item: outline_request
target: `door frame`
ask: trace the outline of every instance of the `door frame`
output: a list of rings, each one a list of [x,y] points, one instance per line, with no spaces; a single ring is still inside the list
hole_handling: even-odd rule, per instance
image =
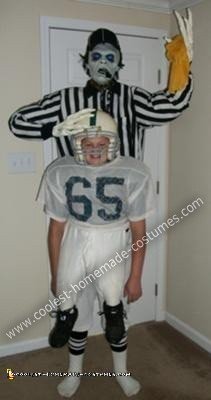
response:
[[[95,21],[75,19],[60,18],[56,17],[40,16],[40,35],[41,57],[41,79],[42,95],[49,93],[51,89],[50,62],[50,29],[60,29],[92,31],[101,27],[109,29],[120,34],[150,38],[159,40],[161,54],[164,54],[164,42],[163,38],[169,33],[165,30],[146,28],[135,26],[108,23],[104,21]],[[163,189],[158,198],[160,214],[159,217],[160,221],[159,224],[166,220],[168,208],[168,174],[169,142],[169,124],[163,127],[155,128],[159,133],[160,138],[159,143],[159,148],[158,177],[160,185]],[[166,285],[167,263],[167,235],[163,234],[157,243],[157,250],[158,258],[156,270],[156,282],[158,286],[158,292],[155,301],[155,321],[161,321],[165,319],[166,305]],[[46,167],[52,160],[52,155],[55,151],[52,141],[44,141],[43,152],[44,150],[44,166]],[[159,67],[161,72],[160,89],[164,88],[166,84],[167,74],[167,61],[162,56]]]

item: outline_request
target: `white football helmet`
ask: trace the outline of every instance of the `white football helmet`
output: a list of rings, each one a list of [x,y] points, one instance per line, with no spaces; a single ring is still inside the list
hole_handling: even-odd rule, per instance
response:
[[[119,154],[120,147],[120,143],[118,134],[117,125],[113,118],[105,112],[99,110],[95,110],[90,113],[83,114],[83,116],[80,120],[78,124],[76,122],[73,127],[69,132],[70,139],[75,161],[81,164],[86,164],[86,155],[89,151],[84,149],[82,145],[83,139],[87,138],[91,138],[101,136],[109,138],[109,143],[106,147],[108,161],[114,160]],[[91,151],[92,154],[100,154],[105,152],[105,148],[101,148],[92,150]],[[66,126],[66,134],[68,133],[68,129]]]

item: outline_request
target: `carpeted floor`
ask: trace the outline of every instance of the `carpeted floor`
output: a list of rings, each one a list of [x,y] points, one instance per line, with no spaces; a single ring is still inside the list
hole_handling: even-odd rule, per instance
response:
[[[149,400],[211,400],[211,355],[204,351],[164,322],[158,323],[153,322],[137,325],[129,329],[129,346],[128,371],[141,382],[143,389],[132,399]],[[12,382],[6,379],[6,369],[10,368],[15,371],[34,372],[49,371],[66,372],[68,360],[67,349],[54,349],[48,348],[0,359],[0,400],[58,400],[63,398],[57,394],[56,387],[62,377],[16,377]],[[113,399],[126,400],[114,378],[110,377],[83,377],[80,388],[71,400],[103,400]],[[111,357],[110,350],[103,336],[96,336],[89,339],[85,359],[84,371],[112,371]]]

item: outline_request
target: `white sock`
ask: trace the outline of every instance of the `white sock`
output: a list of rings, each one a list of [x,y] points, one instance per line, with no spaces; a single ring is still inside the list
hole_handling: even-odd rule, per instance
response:
[[[139,382],[130,376],[116,376],[117,381],[125,394],[125,395],[129,397],[138,393],[141,388],[141,386]],[[128,373],[126,365],[127,361],[127,350],[123,350],[125,351],[119,352],[112,351],[113,362],[114,370],[115,373]]]
[[[57,386],[58,393],[62,396],[67,397],[71,397],[77,390],[80,384],[80,377],[76,376],[66,376],[62,382]],[[81,373],[82,371],[82,367],[83,363],[84,353],[83,353],[79,355],[74,355],[70,353],[69,356],[69,365],[68,372],[77,373]]]

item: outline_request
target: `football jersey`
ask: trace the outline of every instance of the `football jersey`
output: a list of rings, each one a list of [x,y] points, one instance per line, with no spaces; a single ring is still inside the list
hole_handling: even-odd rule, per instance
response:
[[[152,181],[149,169],[144,163],[131,157],[125,157],[121,156],[112,161],[100,166],[83,165],[77,164],[72,156],[66,156],[56,160],[48,166],[43,176],[38,193],[37,199],[44,204],[44,210],[48,216],[56,220],[61,221],[69,220],[73,222],[93,226],[116,225],[130,221],[138,221],[147,217],[150,212],[154,209],[154,194]]]

